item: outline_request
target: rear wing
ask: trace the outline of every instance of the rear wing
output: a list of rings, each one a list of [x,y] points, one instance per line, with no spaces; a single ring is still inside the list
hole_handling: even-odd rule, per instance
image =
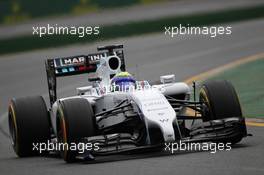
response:
[[[91,73],[96,72],[97,69],[101,59],[107,57],[115,55],[115,56],[119,57],[121,61],[121,65],[120,69],[124,71],[126,70],[125,66],[125,62],[123,49],[123,45],[108,45],[110,46],[105,46],[99,47],[96,49],[100,52],[86,55],[81,55],[51,59],[47,59],[45,63],[49,93],[50,101],[51,106],[57,99],[57,77],[62,77],[81,74],[87,73]]]

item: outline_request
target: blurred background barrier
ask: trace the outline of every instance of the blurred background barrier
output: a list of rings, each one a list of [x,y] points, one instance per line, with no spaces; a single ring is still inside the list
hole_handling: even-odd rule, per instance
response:
[[[86,37],[81,38],[76,35],[47,35],[40,38],[39,36],[30,34],[30,35],[15,37],[17,38],[3,39],[0,40],[0,54],[12,53],[37,49],[45,48],[49,48],[66,45],[70,45],[76,43],[81,43],[98,41],[111,39],[121,37],[126,37],[136,35],[140,35],[144,34],[157,32],[164,33],[165,31],[164,26],[179,26],[179,24],[184,26],[189,24],[191,26],[195,26],[210,25],[230,22],[253,19],[258,18],[264,17],[264,5],[260,5],[255,7],[250,7],[212,12],[203,13],[186,15],[182,16],[174,16],[159,18],[154,20],[150,20],[131,22],[119,24],[100,26],[100,35],[90,35]]]
[[[45,17],[61,15],[67,14],[71,14],[75,15],[92,12],[103,9],[112,8],[122,7],[139,4],[145,4],[162,1],[167,1],[165,0],[43,0],[39,1],[35,0],[0,0],[0,24],[10,24],[25,21],[33,18],[40,17]]]

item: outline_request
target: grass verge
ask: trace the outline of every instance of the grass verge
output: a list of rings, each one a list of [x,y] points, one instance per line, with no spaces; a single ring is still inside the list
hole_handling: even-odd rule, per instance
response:
[[[59,46],[68,45],[75,43],[93,42],[97,41],[110,39],[120,37],[124,37],[143,34],[157,32],[164,32],[164,26],[177,26],[180,24],[185,25],[189,24],[192,26],[210,25],[229,22],[245,20],[256,18],[264,17],[264,6],[258,6],[256,7],[252,7],[240,9],[225,10],[218,12],[213,12],[201,14],[194,14],[186,16],[178,16],[162,18],[154,20],[141,21],[109,26],[101,26],[101,31],[99,36],[89,36],[81,38],[77,36],[69,35],[53,35],[41,37],[41,38],[36,35],[23,36],[15,38],[9,39],[0,40],[0,54],[12,53],[30,50],[55,47]]]
[[[209,79],[213,79],[215,80],[220,79],[224,79],[230,81],[234,86],[238,94],[242,108],[244,116],[247,117],[260,118],[264,118],[264,78],[264,58],[262,58],[239,66],[225,71],[214,76],[209,78]]]

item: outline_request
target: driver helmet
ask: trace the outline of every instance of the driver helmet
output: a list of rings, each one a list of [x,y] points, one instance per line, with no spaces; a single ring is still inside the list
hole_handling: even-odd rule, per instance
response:
[[[112,91],[126,91],[126,92],[130,90],[133,90],[135,87],[136,81],[130,73],[126,72],[122,72],[118,73],[112,78],[111,83],[112,87]]]

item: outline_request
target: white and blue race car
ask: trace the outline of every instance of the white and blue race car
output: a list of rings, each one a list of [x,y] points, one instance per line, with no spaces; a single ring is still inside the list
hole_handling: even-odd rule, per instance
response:
[[[112,45],[108,46],[98,47],[98,53],[71,57],[50,59],[46,60],[46,66],[50,103],[49,109],[41,96],[12,98],[9,107],[9,125],[14,151],[20,157],[39,155],[39,150],[32,147],[39,143],[51,143],[65,146],[59,151],[66,162],[72,162],[80,159],[85,160],[94,160],[98,157],[104,155],[130,153],[137,150],[150,149],[162,151],[165,143],[177,142],[181,141],[187,143],[193,142],[197,143],[206,142],[229,142],[233,144],[238,143],[243,137],[248,136],[238,97],[232,85],[226,81],[207,81],[201,87],[198,100],[194,96],[194,100],[190,100],[191,88],[183,82],[175,82],[174,75],[160,76],[161,84],[151,85],[145,80],[136,82],[131,90],[120,90],[120,88],[113,88],[112,79],[116,74],[126,71],[123,49],[123,45]],[[69,76],[84,73],[88,74],[89,86],[83,87],[78,87],[76,96],[57,99],[56,87],[57,83],[57,77]],[[81,152],[76,149],[69,149],[69,145],[82,143],[90,148]],[[192,116],[185,113],[188,109],[195,111]],[[45,150],[45,155],[55,151]],[[198,122],[186,123],[194,120]]]

